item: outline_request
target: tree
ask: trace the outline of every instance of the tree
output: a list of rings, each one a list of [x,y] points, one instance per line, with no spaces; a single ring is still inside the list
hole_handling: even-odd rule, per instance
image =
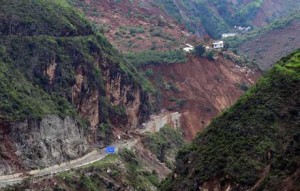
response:
[[[205,51],[205,46],[200,44],[201,45],[197,45],[195,48],[195,54],[201,57],[202,57],[206,50]]]
[[[215,55],[213,51],[209,51],[207,54],[207,56],[208,60],[209,60],[213,61],[214,59],[214,55]]]

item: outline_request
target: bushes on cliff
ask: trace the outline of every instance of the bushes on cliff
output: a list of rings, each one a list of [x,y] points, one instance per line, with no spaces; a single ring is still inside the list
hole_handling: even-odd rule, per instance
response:
[[[39,116],[50,113],[54,113],[65,114],[74,112],[74,108],[68,103],[77,104],[73,102],[72,90],[76,82],[76,74],[81,72],[84,76],[80,90],[79,100],[90,96],[91,90],[100,92],[101,96],[106,96],[105,93],[103,73],[107,70],[111,70],[111,75],[121,75],[124,82],[132,85],[133,87],[141,90],[141,94],[147,96],[150,91],[154,92],[153,88],[149,82],[141,75],[137,71],[134,67],[126,62],[121,55],[103,36],[93,29],[90,23],[79,13],[71,7],[63,0],[59,1],[41,0],[34,1],[30,0],[19,1],[15,0],[6,0],[1,2],[0,13],[0,32],[1,36],[0,43],[1,48],[0,53],[1,58],[13,68],[11,78],[12,81],[21,84],[23,81],[33,87],[28,92],[22,93],[22,88],[11,88],[11,96],[15,99],[14,106],[7,95],[3,96],[2,102],[3,108],[7,114],[14,115],[19,112],[30,117],[34,115],[41,114]],[[34,100],[29,101],[30,97],[25,102],[26,94],[29,96],[36,93],[43,97],[47,96],[59,104],[53,109],[50,104],[45,104],[39,108],[33,104]],[[146,113],[149,113],[152,108],[147,99],[143,99],[143,107]],[[48,76],[47,71],[50,65],[54,66],[52,79]],[[124,112],[119,109],[114,109],[116,115],[120,115],[124,118]],[[20,73],[25,79],[20,81],[17,77]],[[29,112],[22,105],[28,105]],[[48,105],[52,109],[45,107]],[[47,112],[42,109],[43,107]]]
[[[186,54],[181,50],[161,51],[150,50],[148,51],[133,53],[129,53],[125,55],[126,60],[130,63],[137,67],[143,66],[151,64],[164,64],[181,63],[186,61]]]
[[[202,57],[206,50],[205,51],[205,46],[200,44],[196,46],[195,47],[194,53],[198,56]]]
[[[15,70],[10,63],[4,63],[0,59],[0,102],[1,118],[7,120],[22,120],[29,117],[34,119],[39,118],[47,114],[57,114],[63,117],[68,116],[75,116],[75,109],[64,98],[57,96],[48,94],[39,88],[34,86],[24,78],[23,74]]]
[[[300,106],[300,97],[299,93],[300,85],[300,51],[299,51],[281,60],[265,77],[260,80],[256,86],[252,88],[232,107],[226,111],[212,122],[203,133],[199,134],[193,142],[183,150],[179,151],[176,161],[176,177],[169,177],[162,185],[162,190],[195,190],[202,186],[205,182],[212,180],[216,180],[221,187],[231,184],[232,189],[241,190],[247,190],[254,186],[261,177],[264,181],[257,186],[261,190],[281,190],[284,186],[287,179],[300,169],[300,152],[299,154],[300,145],[296,143],[299,138],[300,130],[300,120],[299,116]],[[291,184],[294,191],[300,188],[296,180],[291,179]],[[266,171],[266,175],[262,176],[262,171]]]
[[[70,7],[66,1],[62,0],[54,0],[50,1],[46,0],[2,0],[0,8],[0,35],[6,35],[29,36],[40,35],[63,36],[68,36],[87,35],[92,34],[92,29],[91,25],[87,22],[79,12]]]
[[[175,153],[183,144],[183,137],[181,133],[177,130],[170,128],[172,127],[165,126],[157,133],[149,133],[142,139],[142,143],[154,154],[155,154],[158,159],[162,162],[170,163],[170,161],[168,161],[167,157]]]

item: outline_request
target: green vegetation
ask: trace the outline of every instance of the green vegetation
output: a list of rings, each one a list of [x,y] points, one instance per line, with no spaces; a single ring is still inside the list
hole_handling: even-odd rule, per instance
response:
[[[68,116],[75,116],[75,110],[64,98],[48,94],[42,90],[34,86],[19,72],[14,69],[10,64],[6,64],[0,61],[0,98],[1,118],[8,120],[22,120],[29,117],[33,119],[37,119],[47,114],[57,114],[63,117]]]
[[[164,64],[181,63],[186,61],[186,54],[181,50],[161,51],[150,50],[148,51],[133,53],[127,53],[125,56],[126,60],[133,65],[137,67],[143,66],[151,64]]]
[[[213,61],[214,59],[215,54],[214,51],[208,51],[206,54],[207,59]]]
[[[234,3],[222,0],[199,0],[195,1],[183,0],[177,2],[177,4],[170,0],[155,0],[156,4],[163,10],[167,13],[172,16],[180,22],[186,25],[186,28],[192,32],[203,33],[203,27],[208,34],[215,39],[220,38],[221,34],[227,32],[232,31],[234,26],[250,26],[254,28],[253,21],[256,17],[258,12],[262,9],[264,10],[266,5],[263,0],[241,1],[237,1]],[[265,22],[272,22],[276,19],[280,18],[287,15],[288,13],[297,12],[298,3],[297,0],[292,0],[294,1],[285,2],[275,14],[267,15],[271,13],[267,13],[266,18]],[[184,11],[185,13],[184,19],[180,12],[180,11]],[[199,23],[202,25],[199,28]]]
[[[290,15],[281,19],[275,21],[265,26],[254,30],[246,34],[239,36],[234,37],[230,37],[226,39],[226,43],[227,43],[230,49],[237,50],[239,46],[240,45],[247,41],[254,39],[258,36],[269,32],[270,31],[283,28],[289,25],[293,22],[299,19],[300,19],[300,13],[294,13]]]
[[[35,1],[31,0],[18,1],[14,0],[6,0],[1,2],[0,13],[1,26],[0,27],[0,33],[1,37],[0,42],[1,87],[0,93],[1,101],[0,103],[1,117],[7,120],[23,120],[27,118],[41,118],[48,114],[57,114],[61,116],[76,116],[76,108],[72,104],[76,105],[77,108],[80,101],[88,99],[92,92],[99,92],[101,96],[99,99],[103,101],[106,96],[103,74],[109,70],[109,78],[113,78],[118,75],[122,76],[122,84],[129,84],[135,89],[140,89],[143,102],[141,107],[144,113],[149,114],[153,107],[148,100],[148,96],[150,92],[155,92],[153,86],[147,81],[145,77],[138,73],[135,67],[125,61],[120,53],[81,15],[79,11],[74,9],[64,0],[39,0]],[[104,124],[99,128],[106,132],[111,127],[110,119],[120,118],[126,124],[126,115],[123,104],[113,108],[108,100],[105,105],[101,105],[101,120]],[[76,74],[83,73],[83,79],[78,98],[79,100],[74,100],[73,89],[76,82]]]
[[[213,61],[214,59],[215,54],[214,50],[212,50],[206,51],[205,46],[200,44],[201,45],[198,45],[195,47],[194,54],[200,57],[205,57],[209,60]]]
[[[200,45],[195,46],[195,50],[194,53],[198,56],[202,57],[205,52],[206,52],[205,47],[205,46],[200,44]]]
[[[142,28],[144,27],[131,27],[130,26],[129,31],[131,35],[138,33],[143,33],[146,31]]]
[[[158,186],[159,182],[158,178],[156,174],[148,171],[145,171],[142,166],[142,161],[137,157],[133,151],[126,149],[124,149],[124,150],[120,152],[120,156],[125,163],[127,170],[128,168],[128,172],[130,179],[129,184],[133,186],[135,189],[139,190],[143,190],[147,191],[148,190],[152,190],[151,187],[155,187]]]
[[[27,36],[40,35],[63,36],[87,35],[93,33],[90,24],[76,11],[72,8],[63,0],[55,0],[51,1],[47,0],[21,0],[23,1],[15,0],[5,0],[1,2],[0,13],[0,19],[1,23],[0,30],[0,35],[8,35]]]
[[[115,179],[116,178],[120,175],[121,171],[122,170],[117,167],[116,163],[120,161],[120,157],[117,155],[109,155],[104,158],[104,159],[83,167],[82,169],[74,171],[64,172],[57,175],[57,177],[60,181],[64,182],[66,186],[70,189],[75,190],[77,189],[89,191],[97,191],[100,189],[107,189],[112,188],[112,183],[106,185],[103,178],[101,177],[111,178]],[[106,174],[108,169],[110,170],[109,174]],[[86,174],[88,173],[89,175]]]
[[[119,154],[109,155],[102,160],[86,166],[81,169],[60,173],[56,177],[59,181],[57,188],[58,189],[78,190],[90,191],[107,190],[114,190],[120,188],[126,188],[134,190],[142,190],[147,191],[154,190],[158,186],[159,182],[158,178],[156,173],[145,170],[142,162],[140,158],[138,158],[134,152],[127,149],[123,149]],[[22,187],[19,189],[14,189],[19,191]]]
[[[146,137],[142,139],[142,143],[162,162],[166,162],[165,163],[169,164],[173,161],[169,161],[168,158],[174,158],[171,156],[174,156],[177,151],[182,147],[184,142],[183,139],[182,133],[177,130],[173,129],[170,127],[166,126],[161,129],[158,133],[150,133],[145,136]]]
[[[170,0],[155,0],[156,4],[156,5],[160,6],[161,9],[166,11],[169,15],[173,16],[174,18],[180,22],[181,21],[182,21],[181,15],[179,9],[178,10],[177,6],[174,1]]]
[[[298,181],[292,178],[294,173],[299,172],[300,167],[299,140],[300,135],[299,100],[300,96],[299,92],[300,86],[300,50],[281,60],[265,77],[261,79],[257,85],[246,92],[236,104],[214,120],[204,132],[198,135],[196,139],[189,145],[179,151],[176,161],[176,168],[175,172],[178,177],[170,176],[161,186],[161,190],[195,190],[205,182],[216,179],[222,187],[230,183],[233,190],[246,190],[254,186],[261,177],[264,181],[258,185],[258,190],[280,190],[284,189],[286,185],[285,180],[290,177],[290,182],[291,190],[299,190],[300,186]],[[269,167],[271,168],[263,178],[261,172]]]

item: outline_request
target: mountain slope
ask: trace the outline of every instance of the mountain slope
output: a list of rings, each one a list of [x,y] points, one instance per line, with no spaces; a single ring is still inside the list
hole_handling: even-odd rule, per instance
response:
[[[200,189],[219,190],[299,190],[300,155],[299,154],[300,117],[299,113],[300,109],[300,50],[291,55],[282,59],[265,77],[260,80],[258,84],[245,94],[235,105],[213,121],[205,131],[201,134],[188,146],[178,153],[175,172],[162,184],[162,190],[196,190]]]
[[[251,1],[247,0],[238,1],[232,0],[215,0],[211,1],[207,0],[192,1],[182,0],[175,0],[165,1],[157,0],[156,3],[159,3],[166,12],[176,18],[187,26],[187,28],[201,36],[208,34],[214,38],[218,38],[223,33],[233,31],[235,25],[240,26],[249,26],[258,27],[263,26],[277,19],[288,15],[298,10],[300,6],[299,1],[295,0],[282,1],[278,0],[255,0]]]
[[[255,83],[260,75],[260,71],[254,68],[250,68],[242,66],[229,59],[225,59],[222,55],[218,55],[214,61],[208,59],[190,55],[186,62],[169,64],[157,64],[145,66],[143,69],[146,73],[150,73],[149,77],[157,89],[159,89],[161,93],[162,106],[167,109],[182,112],[182,129],[186,139],[190,140],[194,139],[197,133],[204,130],[214,117],[235,103],[238,98],[244,93],[246,89]]]
[[[82,10],[87,16],[96,26],[99,30],[103,32],[108,39],[120,50],[137,52],[150,49],[155,50],[168,50],[177,48],[183,45],[187,42],[193,41],[195,37],[186,31],[182,25],[176,21],[173,17],[169,15],[162,9],[158,5],[155,1],[149,0],[134,0],[136,1],[129,0],[115,1],[105,0],[101,1],[77,0],[69,0],[72,4]]]
[[[107,145],[114,137],[113,131],[118,128],[120,132],[136,127],[149,116],[154,107],[151,103],[150,96],[154,91],[147,81],[138,73],[134,67],[124,61],[121,55],[103,36],[93,29],[91,24],[76,10],[65,1],[35,0],[6,0],[1,2],[0,11],[0,65],[1,69],[0,76],[1,80],[0,101],[0,144],[0,174],[9,174],[13,172],[52,165],[81,156],[90,149],[90,144]]]
[[[267,70],[271,68],[275,63],[279,59],[284,56],[293,52],[300,47],[300,39],[298,30],[300,26],[300,14],[296,13],[283,18],[276,21],[257,30],[251,31],[250,33],[230,39],[229,37],[230,48],[235,48],[238,52],[240,54],[246,55],[250,58],[255,60],[258,66],[263,70]]]

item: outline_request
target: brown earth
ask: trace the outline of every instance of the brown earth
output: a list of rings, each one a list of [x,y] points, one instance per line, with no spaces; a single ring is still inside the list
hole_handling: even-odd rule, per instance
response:
[[[16,154],[17,149],[16,149],[14,144],[11,140],[7,135],[10,130],[9,128],[9,124],[8,122],[0,121],[0,139],[1,143],[0,148],[0,162],[1,166],[9,166],[10,171],[9,172],[4,170],[6,169],[0,169],[0,170],[6,171],[3,173],[9,174],[10,172],[11,171],[22,172],[26,169],[25,168],[20,159]]]
[[[300,48],[300,20],[293,22],[289,25],[283,28],[273,30],[260,35],[255,39],[253,39],[242,44],[238,49],[241,52],[239,53],[248,55],[251,59],[255,59],[257,63],[262,70],[266,70],[271,68],[276,62],[278,60],[283,57]]]
[[[220,58],[215,63],[204,59],[191,58],[190,62],[183,64],[177,64],[165,66],[147,66],[155,71],[155,80],[163,78],[164,83],[158,85],[162,90],[162,107],[174,110],[180,110],[183,114],[183,120],[185,135],[188,141],[195,137],[196,133],[206,127],[210,120],[217,115],[223,110],[233,104],[243,92],[240,86],[244,84],[250,85],[254,83],[259,75],[257,70],[246,75],[246,69],[242,72],[237,68],[233,62]],[[85,12],[89,19],[102,28],[105,35],[118,49],[125,52],[130,51],[134,52],[152,49],[161,50],[167,50],[181,47],[186,43],[196,43],[201,40],[185,31],[184,27],[149,0],[133,0],[111,1],[107,0],[99,1],[94,1],[86,0],[81,3],[76,5]],[[131,32],[137,28],[142,29],[143,32]],[[170,83],[174,85],[173,90],[170,90]],[[170,70],[175,74],[169,74]],[[208,64],[210,67],[203,67]],[[177,93],[176,87],[180,90]],[[196,65],[196,68],[191,67]]]
[[[299,9],[300,3],[298,0],[283,0],[285,1],[279,0],[263,0],[262,4],[261,5],[257,11],[255,16],[251,19],[251,23],[255,26],[259,27],[264,26],[277,19],[280,18],[287,16],[296,11]],[[240,9],[244,7],[248,4],[253,2],[253,0],[238,0],[240,1],[234,0],[227,0],[228,2],[238,6]]]
[[[283,0],[285,1],[279,0],[264,0],[262,5],[258,11],[252,22],[254,25],[259,27],[267,24],[274,19],[286,16],[299,9],[300,3],[300,1],[294,0]]]
[[[168,15],[153,2],[145,0],[123,0],[118,2],[109,0],[96,1],[86,0],[75,5],[85,12],[88,18],[101,28],[108,39],[113,44],[121,51],[134,51],[134,52],[152,49],[161,50],[167,50],[177,48],[187,43],[192,43],[197,41],[196,36],[189,33],[185,30],[183,25],[180,24],[174,19]]]
[[[170,110],[174,110],[183,113],[183,129],[186,140],[191,140],[196,136],[197,132],[201,131],[208,125],[210,121],[224,110],[232,105],[244,93],[242,86],[250,86],[254,84],[260,75],[260,72],[256,69],[251,69],[237,65],[235,63],[220,56],[214,61],[210,61],[204,58],[198,58],[190,56],[188,63],[165,65],[146,66],[145,70],[149,69],[153,70],[153,75],[152,80],[155,85],[160,88],[162,100],[162,106]]]

